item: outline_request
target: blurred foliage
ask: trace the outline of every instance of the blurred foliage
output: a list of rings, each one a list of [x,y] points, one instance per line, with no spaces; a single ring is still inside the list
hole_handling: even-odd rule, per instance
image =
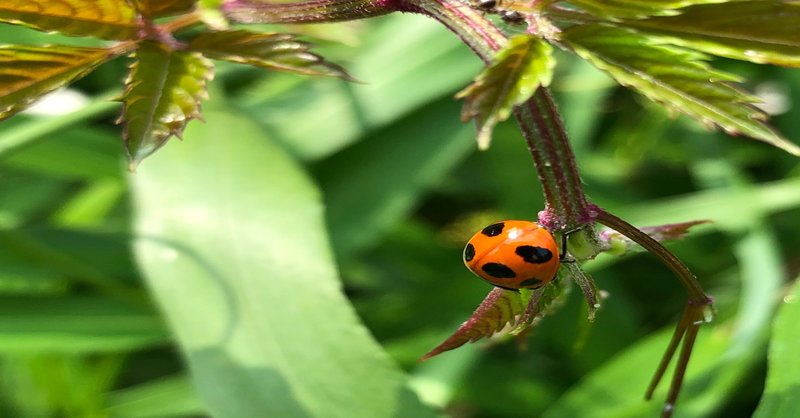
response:
[[[523,352],[512,342],[467,346],[421,364],[416,359],[449,335],[491,289],[461,265],[462,243],[489,218],[533,219],[544,204],[529,154],[513,124],[500,124],[488,152],[475,151],[473,127],[460,124],[453,94],[477,73],[481,64],[452,36],[422,17],[394,16],[342,27],[342,34],[359,33],[359,45],[323,44],[320,50],[366,84],[314,79],[223,65],[212,85],[209,122],[193,124],[184,137],[128,175],[119,130],[112,122],[120,109],[106,102],[125,72],[114,63],[75,84],[90,100],[75,113],[44,116],[26,113],[0,124],[0,386],[0,417],[195,417],[269,404],[276,416],[369,416],[376,408],[389,416],[420,416],[439,410],[452,417],[610,417],[655,416],[662,404],[641,399],[686,296],[667,270],[645,255],[599,258],[585,266],[609,295],[590,328],[578,292],[533,332]],[[676,417],[748,417],[761,401],[770,352],[770,378],[761,416],[798,416],[782,398],[798,393],[796,378],[771,371],[795,366],[798,341],[789,325],[800,320],[796,294],[784,297],[788,283],[800,273],[800,165],[797,158],[767,145],[707,132],[685,118],[673,120],[663,111],[613,84],[589,65],[560,55],[552,85],[571,136],[590,198],[639,226],[710,218],[687,239],[669,246],[693,269],[718,306],[717,320],[702,328]],[[717,67],[746,77],[775,113],[773,125],[796,142],[800,139],[800,72],[718,59]],[[0,39],[36,44],[44,35],[18,27],[0,27]],[[186,266],[165,260],[151,246],[163,245],[199,256]],[[407,378],[387,360],[380,347],[408,374],[408,384],[430,411],[397,388],[399,399],[386,391]],[[337,392],[315,398],[315,382],[338,382]],[[252,399],[252,404],[224,405],[225,392]],[[358,413],[322,408],[329,405],[366,404]],[[770,348],[771,321],[781,303],[781,316]],[[230,320],[230,346],[218,333]],[[380,345],[374,344],[358,323],[351,307]],[[340,370],[353,361],[361,366],[350,375]],[[242,327],[260,333],[239,338]],[[326,318],[346,324],[338,330]]]

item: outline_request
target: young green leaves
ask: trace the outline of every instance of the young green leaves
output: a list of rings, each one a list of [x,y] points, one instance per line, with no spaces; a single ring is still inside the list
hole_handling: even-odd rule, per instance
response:
[[[720,127],[730,134],[742,134],[772,144],[796,155],[800,155],[800,147],[786,140],[766,124],[767,115],[752,105],[760,100],[733,88],[729,83],[740,81],[737,76],[714,70],[704,62],[707,58],[704,54],[679,47],[667,45],[663,41],[627,28],[606,24],[586,24],[566,29],[560,38],[580,56],[611,75],[621,84],[629,87],[673,111],[685,113],[710,127]]]
[[[514,107],[528,100],[539,86],[547,86],[551,79],[555,62],[551,55],[553,49],[541,39],[527,35],[519,35],[510,39],[505,47],[498,52],[491,64],[484,69],[469,86],[458,93],[456,97],[466,99],[461,114],[462,120],[475,119],[478,131],[477,141],[480,149],[485,149],[489,146],[493,129],[498,123],[508,119]]]
[[[193,13],[197,0],[100,0],[93,2],[78,0],[11,0],[0,3],[0,23],[18,24],[44,31],[58,31],[70,36],[90,36],[120,42],[107,48],[81,48],[59,45],[36,47],[8,45],[0,46],[0,120],[11,116],[47,93],[70,83],[87,74],[106,61],[131,52],[133,60],[122,99],[123,111],[119,119],[124,125],[124,141],[132,168],[163,145],[173,135],[180,136],[189,121],[200,117],[200,103],[207,97],[206,85],[213,77],[213,67],[208,58],[248,64],[268,69],[294,72],[302,75],[329,76],[351,79],[343,69],[310,52],[310,45],[289,34],[262,33],[239,30],[202,32],[186,42],[175,39],[172,33],[201,22],[201,14]],[[157,22],[153,19],[176,15],[185,14],[175,19]]]
[[[320,56],[310,52],[310,44],[298,40],[292,35],[284,33],[260,33],[242,30],[223,31],[202,33],[190,42],[189,48],[202,53],[209,58],[247,64],[271,70],[286,71],[315,76],[331,76],[346,79],[351,79],[343,68],[326,61]]]
[[[124,106],[120,121],[125,123],[124,137],[127,151],[132,168],[163,145],[172,136],[180,136],[189,120],[200,117],[200,102],[207,98],[206,84],[213,76],[213,64],[199,53],[173,51],[162,44],[148,41],[141,44],[134,55],[135,61],[132,65],[125,93],[122,99]]]

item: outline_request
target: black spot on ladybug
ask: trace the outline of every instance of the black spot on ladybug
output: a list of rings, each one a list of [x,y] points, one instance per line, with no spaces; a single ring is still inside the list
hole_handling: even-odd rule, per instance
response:
[[[488,226],[484,228],[481,232],[482,234],[487,236],[489,237],[493,237],[498,235],[502,232],[504,228],[504,224],[503,222],[499,222]]]
[[[463,255],[465,261],[469,262],[470,261],[474,258],[475,252],[474,246],[470,243],[468,243],[465,248]]]
[[[516,273],[512,269],[507,266],[503,264],[490,262],[483,265],[481,268],[485,273],[493,277],[503,279],[512,278],[516,277]]]
[[[515,253],[521,257],[522,257],[525,262],[533,264],[540,264],[545,263],[551,260],[554,254],[549,250],[545,248],[534,246],[527,245],[523,245],[519,246],[515,249]]]
[[[536,288],[540,287],[543,283],[541,279],[535,278],[531,278],[525,280],[520,283],[520,287],[529,288]]]

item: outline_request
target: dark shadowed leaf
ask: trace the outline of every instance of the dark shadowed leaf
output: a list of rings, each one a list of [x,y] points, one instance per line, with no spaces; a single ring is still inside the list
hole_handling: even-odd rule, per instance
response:
[[[695,4],[717,3],[725,0],[570,0],[570,3],[577,5],[586,10],[598,15],[627,18],[634,18],[639,17],[673,15],[680,13],[677,9]]]
[[[318,55],[310,52],[311,45],[305,42],[297,40],[294,35],[283,33],[260,33],[243,30],[204,32],[192,40],[189,45],[191,49],[202,53],[210,58],[252,65],[268,69],[293,72],[301,74],[331,76],[347,79],[351,79],[344,69],[327,61]]]
[[[0,22],[20,24],[44,31],[57,31],[67,35],[82,36],[92,36],[106,39],[121,40],[133,38],[137,34],[136,15],[135,10],[124,0],[98,0],[94,1],[74,0],[3,0],[0,4]]]
[[[800,395],[800,361],[797,354],[800,349],[800,329],[797,325],[800,320],[800,286],[796,283],[792,291],[787,295],[774,323],[772,337],[770,344],[768,358],[769,365],[767,377],[766,388],[758,408],[754,416],[758,418],[788,418],[800,415],[800,404],[796,401]]]
[[[187,12],[194,8],[197,0],[132,0],[135,7],[142,15],[150,17],[158,17]]]
[[[717,55],[764,64],[771,64],[800,67],[800,3],[790,3],[778,0],[766,1],[761,0],[702,5],[682,9],[680,15],[629,21],[624,23],[638,29],[657,34],[668,36],[670,42]]]
[[[488,148],[494,126],[498,123],[508,119],[514,106],[522,103],[532,96],[540,85],[548,85],[551,79],[553,67],[555,63],[551,56],[552,48],[539,38],[527,35],[519,35],[509,39],[508,43],[496,56],[491,64],[477,76],[473,83],[458,93],[456,97],[465,99],[461,120],[475,119],[478,130],[478,144],[481,149]]]
[[[501,330],[509,324],[515,324],[518,316],[522,315],[525,309],[525,304],[520,293],[495,287],[472,314],[470,318],[459,327],[449,338],[421,358],[425,360],[447,351],[457,348],[469,342],[473,342],[483,338],[488,338]]]
[[[145,42],[137,49],[123,98],[124,106],[120,121],[126,124],[124,134],[127,152],[132,167],[164,145],[171,136],[180,136],[189,121],[200,116],[200,102],[207,97],[206,84],[213,76],[213,65],[198,53],[193,53],[173,51],[163,45],[153,42]]]
[[[104,49],[60,46],[34,47],[9,45],[0,47],[0,120],[7,118],[22,110],[43,95],[84,76],[115,55]]]
[[[213,417],[299,417],[332,416],[360,418],[427,417],[434,415],[405,388],[405,378],[364,328],[342,291],[326,234],[319,192],[299,166],[252,121],[225,110],[206,110],[207,125],[190,125],[186,135],[193,140],[163,150],[132,178],[136,211],[136,251],[141,268],[186,357],[197,391]]]
[[[562,38],[575,52],[612,76],[620,83],[635,90],[672,111],[684,113],[698,120],[708,127],[720,127],[730,134],[742,134],[776,146],[796,155],[800,155],[800,147],[784,138],[765,124],[766,114],[751,104],[759,100],[732,87],[729,82],[739,81],[736,76],[712,69],[704,61],[707,57],[701,53],[667,45],[629,29],[601,24],[591,24],[570,28],[562,33]]]

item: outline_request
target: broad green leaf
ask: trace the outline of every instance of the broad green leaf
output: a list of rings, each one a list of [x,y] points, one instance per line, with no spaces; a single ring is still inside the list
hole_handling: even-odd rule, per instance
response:
[[[494,287],[473,313],[450,337],[423,356],[422,361],[442,353],[459,347],[469,342],[473,342],[483,338],[488,338],[502,330],[509,324],[514,325],[518,316],[525,311],[525,303],[519,292]]]
[[[742,1],[720,4],[699,5],[681,10],[681,14],[676,16],[657,17],[641,20],[626,21],[625,24],[647,32],[669,37],[669,42],[716,55],[763,64],[771,64],[800,67],[800,36],[797,31],[800,26],[800,3],[790,3],[778,0],[760,1]]]
[[[797,354],[800,349],[800,329],[797,325],[800,317],[800,282],[795,282],[793,290],[783,298],[783,303],[774,323],[768,356],[768,366],[766,387],[754,417],[759,418],[790,418],[800,415],[800,404],[796,401],[800,395],[800,363]]]
[[[285,416],[369,418],[408,416],[425,417],[433,415],[406,389],[406,377],[395,367],[359,321],[341,290],[326,235],[319,193],[299,167],[250,120],[223,110],[206,110],[207,125],[191,125],[185,135],[193,140],[166,149],[151,159],[147,167],[131,177],[136,211],[136,251],[140,267],[176,336],[188,363],[200,395],[214,417]]]
[[[629,29],[601,24],[590,24],[567,29],[562,34],[562,38],[575,52],[612,76],[620,83],[663,105],[672,111],[684,113],[700,121],[708,127],[720,127],[730,134],[742,134],[776,146],[796,155],[800,155],[800,147],[784,138],[765,124],[766,114],[751,105],[759,100],[732,87],[729,82],[738,81],[737,76],[714,70],[705,63],[706,55],[663,44],[659,41]]]
[[[242,30],[230,30],[228,31],[212,31],[204,32],[192,40],[189,45],[190,49],[200,52],[210,58],[252,65],[268,69],[293,72],[301,74],[331,76],[347,79],[351,79],[344,69],[327,61],[318,55],[310,52],[310,44],[297,40],[295,36],[287,33],[261,33]]]
[[[171,136],[180,137],[188,122],[200,116],[200,103],[207,97],[206,84],[213,76],[213,65],[198,53],[172,51],[166,46],[153,42],[144,42],[135,52],[135,60],[126,83],[127,87],[123,97],[124,107],[119,121],[125,124],[124,135],[127,153],[132,168],[164,145]]]
[[[489,147],[494,126],[498,123],[508,119],[514,107],[528,100],[540,86],[547,86],[551,79],[555,62],[552,57],[552,49],[544,40],[524,34],[511,38],[503,49],[499,51],[490,65],[475,78],[474,82],[458,93],[456,97],[465,99],[461,120],[475,119],[478,130],[478,145],[481,150]]]
[[[136,12],[125,0],[98,0],[94,1],[76,0],[3,0],[0,4],[0,22],[26,25],[39,30],[60,32],[67,35],[82,36],[91,36],[114,40],[122,40],[134,38],[138,32]]]
[[[697,4],[720,3],[725,3],[731,0],[570,0],[568,1],[596,15],[625,18],[636,18],[650,16],[666,16],[679,14],[681,8]]]
[[[4,45],[0,47],[0,120],[7,118],[22,110],[43,95],[86,75],[103,63],[116,56],[106,49],[59,46],[34,47],[24,46]]]
[[[132,387],[112,392],[108,395],[106,403],[106,411],[110,416],[118,418],[141,418],[164,417],[199,416],[206,414],[205,408],[198,397],[190,379],[182,375],[154,380]]]
[[[74,296],[70,297],[42,297],[36,298],[26,297],[2,298],[0,305],[0,352],[17,352],[21,353],[42,352],[111,352],[136,349],[165,343],[168,339],[168,334],[158,315],[150,309],[130,306],[115,300],[106,298]]]
[[[136,9],[143,15],[149,17],[159,17],[182,13],[188,12],[194,8],[198,0],[133,0],[133,3]]]

